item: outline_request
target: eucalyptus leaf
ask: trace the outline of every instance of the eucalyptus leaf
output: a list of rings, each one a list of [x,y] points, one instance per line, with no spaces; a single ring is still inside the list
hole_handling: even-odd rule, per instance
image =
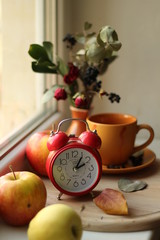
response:
[[[113,49],[109,44],[105,49],[105,58],[107,58],[107,59],[111,58],[111,57],[113,53]]]
[[[88,49],[90,45],[95,44],[97,44],[97,40],[95,36],[94,36],[90,38],[86,41],[86,49]]]
[[[43,45],[47,53],[48,57],[51,62],[53,61],[53,44],[51,42],[45,41],[44,40]]]
[[[111,47],[112,47],[114,51],[117,51],[121,48],[122,44],[118,41],[116,41],[112,43],[109,43]]]
[[[77,55],[81,55],[79,56],[83,55],[81,56],[85,55],[85,49],[81,49],[75,54]]]
[[[84,24],[84,30],[89,30],[92,26],[92,24],[86,21]]]
[[[58,85],[54,85],[54,86],[50,88],[50,89],[45,92],[42,98],[42,103],[45,103],[52,99],[54,97],[54,93],[55,91],[58,87]]]
[[[79,34],[78,33],[75,37],[76,41],[81,44],[85,44],[85,38],[83,33]]]
[[[147,183],[143,182],[145,181],[136,180],[126,179],[128,178],[123,178],[118,181],[118,185],[119,189],[125,192],[132,192],[141,190],[147,187]]]
[[[57,57],[58,66],[58,70],[61,75],[63,76],[67,74],[68,74],[69,70],[68,66],[67,66],[63,60],[59,57]]]
[[[106,44],[104,41],[103,42],[100,36],[100,34],[98,34],[97,37],[97,42],[100,46],[104,47]]]
[[[94,43],[90,45],[87,51],[86,55],[89,61],[94,62],[99,62],[104,58],[105,54],[105,48],[96,44],[97,43]]]
[[[94,32],[90,32],[92,33],[89,33],[85,36],[88,38],[90,38],[96,35],[96,33]]]
[[[111,45],[114,51],[118,51],[121,47],[123,45],[119,42],[121,41],[118,41],[118,36],[116,32],[113,28],[109,26],[104,26],[106,27],[102,27],[102,30],[101,28],[98,38],[99,36],[99,43],[101,39],[102,43],[103,42],[108,44]]]
[[[41,59],[40,58],[45,60],[49,60],[48,55],[44,47],[38,44],[31,44],[28,52],[31,57],[37,60]]]
[[[115,30],[111,28],[109,28],[108,35],[108,42],[113,42],[118,41],[118,36]]]
[[[114,30],[109,26],[106,26],[102,27],[99,33],[99,36],[101,40],[105,43],[109,42],[108,41],[112,36],[112,34]]]
[[[118,56],[114,55],[110,56],[112,57],[107,58],[99,64],[99,68],[101,69],[101,75],[105,73],[108,67]]]

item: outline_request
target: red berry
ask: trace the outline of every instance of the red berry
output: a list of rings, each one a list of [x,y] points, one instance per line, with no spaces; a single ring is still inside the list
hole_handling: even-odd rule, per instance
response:
[[[67,98],[67,94],[64,88],[58,88],[55,90],[54,97],[58,100],[65,100]]]
[[[60,132],[56,133],[49,137],[48,141],[47,142],[47,146],[49,151],[57,150],[62,147],[68,142],[69,138],[66,133],[59,131]]]

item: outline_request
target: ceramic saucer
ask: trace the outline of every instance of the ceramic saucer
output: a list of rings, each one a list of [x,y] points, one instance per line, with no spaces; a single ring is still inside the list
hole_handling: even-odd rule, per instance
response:
[[[125,173],[134,172],[147,167],[149,166],[155,161],[156,157],[155,153],[152,151],[146,148],[143,153],[142,162],[140,165],[134,166],[131,164],[131,160],[129,160],[122,166],[117,167],[119,168],[114,168],[108,167],[104,165],[103,164],[102,169],[103,173],[117,174],[121,173]]]

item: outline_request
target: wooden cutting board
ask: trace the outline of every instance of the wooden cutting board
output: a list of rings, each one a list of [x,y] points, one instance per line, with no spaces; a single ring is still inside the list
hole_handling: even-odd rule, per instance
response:
[[[52,184],[49,179],[44,179],[47,190],[48,197],[47,198],[47,205],[58,203],[66,204],[72,207],[80,214],[82,221],[84,230],[92,231],[111,232],[124,232],[144,230],[149,230],[155,228],[160,227],[160,160],[156,159],[153,164],[147,167],[136,172],[131,172],[123,174],[103,174],[102,178],[96,188],[94,189],[93,194],[96,194],[106,188],[110,188],[118,190],[118,180],[124,177],[129,178],[135,180],[141,180],[145,181],[148,185],[146,189],[140,191],[129,193],[123,193],[127,201],[129,212],[128,216],[121,216],[109,215],[105,213],[93,203],[91,193],[85,196],[79,197],[73,197],[65,195],[62,195],[61,201],[57,199],[58,191]],[[148,150],[147,154],[150,158],[149,154],[153,155],[154,153],[152,151]]]

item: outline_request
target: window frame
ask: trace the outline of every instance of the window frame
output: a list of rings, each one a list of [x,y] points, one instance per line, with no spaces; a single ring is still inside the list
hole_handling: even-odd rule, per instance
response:
[[[55,108],[56,109],[52,110],[52,103],[48,103],[44,105],[44,111],[39,114],[33,118],[24,125],[17,129],[9,135],[2,139],[2,143],[0,143],[0,161],[0,167],[7,163],[9,159],[11,160],[9,156],[13,157],[15,153],[18,154],[19,145],[23,145],[22,149],[24,150],[24,145],[31,134],[32,134],[36,131],[41,131],[48,128],[52,125],[53,121],[55,122],[59,120],[61,115],[58,108],[57,104],[55,102]],[[57,25],[58,24],[57,19],[58,19],[57,14],[57,10],[58,0],[36,0],[36,4],[38,4],[38,8],[36,14],[40,11],[44,14],[39,18],[37,17],[36,25],[41,26],[44,22],[44,26],[40,32],[37,32],[37,42],[41,42],[45,39],[54,42],[54,47],[56,50],[57,44],[57,36],[56,32],[58,28]],[[50,85],[51,85],[50,80],[51,76],[49,76],[42,74],[37,74],[37,86],[39,86],[38,82],[43,80],[44,84],[43,85],[44,89]],[[57,76],[54,76],[56,81]],[[37,89],[38,92],[41,89]],[[54,33],[52,32],[54,28]],[[54,20],[53,18],[54,15]],[[54,27],[53,25],[54,22]]]

